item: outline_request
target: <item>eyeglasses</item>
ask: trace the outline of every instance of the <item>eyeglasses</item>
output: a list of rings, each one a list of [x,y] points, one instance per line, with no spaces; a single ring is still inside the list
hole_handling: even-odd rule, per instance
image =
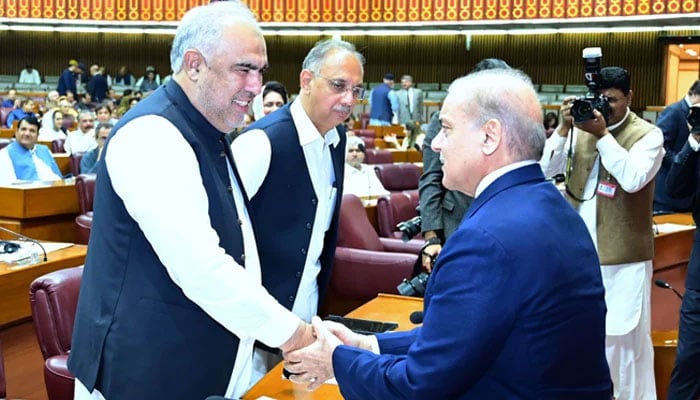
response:
[[[334,79],[330,79],[319,74],[313,74],[322,78],[328,82],[329,86],[334,93],[339,94],[343,94],[349,91],[351,91],[354,98],[357,99],[362,99],[365,94],[365,89],[360,86],[349,86],[344,80]]]

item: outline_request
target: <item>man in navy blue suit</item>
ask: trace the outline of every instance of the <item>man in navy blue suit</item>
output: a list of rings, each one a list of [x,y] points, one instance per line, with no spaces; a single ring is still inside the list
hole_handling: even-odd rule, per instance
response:
[[[662,164],[657,174],[655,190],[653,208],[655,212],[687,212],[692,210],[693,206],[694,192],[681,197],[674,197],[669,194],[664,183],[671,167],[675,156],[680,152],[684,145],[688,141],[689,131],[686,120],[691,106],[700,102],[700,80],[696,80],[689,89],[687,95],[682,99],[666,107],[660,114],[656,124],[663,132],[665,153]]]
[[[529,77],[516,70],[499,69],[476,72],[453,82],[440,114],[442,129],[431,145],[444,156],[444,186],[476,198],[456,232],[447,240],[430,277],[424,300],[424,325],[407,332],[362,336],[335,324],[313,320],[317,341],[309,347],[288,353],[286,367],[295,375],[292,379],[313,389],[334,375],[345,399],[525,399],[610,400],[611,384],[605,353],[605,300],[597,253],[583,222],[554,186],[545,180],[537,161],[541,156],[545,139],[541,108]]]

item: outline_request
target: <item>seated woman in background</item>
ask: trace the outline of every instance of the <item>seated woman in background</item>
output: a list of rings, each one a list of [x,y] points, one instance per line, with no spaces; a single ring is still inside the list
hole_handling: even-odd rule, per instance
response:
[[[38,140],[44,142],[50,142],[57,139],[65,139],[67,131],[63,126],[64,116],[62,110],[56,109],[46,113],[42,119],[41,124],[42,126],[39,131]]]
[[[262,93],[262,111],[264,116],[280,108],[284,105],[288,103],[288,94],[284,85],[276,81],[271,81],[266,83]]]
[[[545,114],[544,119],[544,124],[546,136],[548,138],[550,137],[556,128],[558,124],[558,117],[556,113],[550,111]]]

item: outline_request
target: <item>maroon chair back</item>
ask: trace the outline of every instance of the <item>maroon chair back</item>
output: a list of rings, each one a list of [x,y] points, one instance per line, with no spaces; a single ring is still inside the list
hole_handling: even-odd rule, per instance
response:
[[[40,348],[44,359],[63,354],[68,354],[71,348],[71,342],[79,292],[82,277],[83,267],[73,267],[52,272],[36,278],[30,285],[30,298],[33,320]]]
[[[390,191],[417,190],[419,181],[422,172],[420,167],[411,163],[403,163],[401,164],[383,164],[375,165],[375,170],[380,180],[385,188]]]
[[[76,152],[71,154],[70,159],[71,164],[70,165],[72,174],[77,177],[81,173],[80,168],[80,166],[81,160],[84,154],[84,152]]]
[[[402,238],[402,232],[395,226],[400,222],[408,220],[418,215],[416,208],[419,202],[419,194],[417,189],[410,191],[398,192],[380,197],[377,202],[377,217],[379,236],[390,238]]]
[[[353,131],[355,135],[361,137],[365,137],[374,139],[376,136],[375,131],[372,129],[355,129]]]
[[[364,143],[365,149],[370,149],[374,150],[375,146],[375,138],[366,137],[362,136],[361,139],[362,139]]]
[[[365,161],[363,161],[367,164],[389,164],[393,163],[393,159],[391,151],[383,149],[377,149],[371,148],[372,151],[368,148],[365,155]]]
[[[2,349],[2,345],[0,342],[0,399],[4,399],[6,396],[6,380],[4,368],[4,359]]]
[[[75,182],[81,213],[82,214],[86,214],[93,211],[93,203],[95,186],[96,174],[81,174],[76,176],[76,180]]]
[[[358,116],[359,120],[361,124],[361,129],[366,129],[369,124],[370,117],[370,113],[368,112],[364,113],[360,113]]]
[[[75,218],[76,226],[76,242],[82,244],[88,244],[91,230],[93,215],[93,205],[96,174],[81,174],[76,177],[76,181],[75,183],[81,212],[82,213]]]
[[[1,149],[5,147],[11,143],[12,139],[4,138],[0,138],[0,149]]]
[[[360,199],[356,196],[351,194],[345,194],[342,199],[339,217],[339,229],[337,246],[378,251],[384,251],[384,248],[375,230],[372,226]]]
[[[0,121],[2,128],[6,127],[6,122],[9,115],[12,112],[13,108],[11,107],[0,107]]]
[[[65,152],[64,147],[65,139],[54,139],[51,143],[51,149],[52,153],[63,153]]]
[[[68,114],[64,114],[64,118],[63,120],[62,127],[68,131],[69,131],[73,130],[76,123],[76,117],[72,115]]]
[[[49,400],[64,400],[72,399],[74,394],[74,378],[67,367],[68,356],[71,348],[71,342],[79,292],[82,277],[83,267],[79,266],[55,271],[36,278],[30,286],[30,300],[33,320],[40,348],[45,361],[44,376]]]

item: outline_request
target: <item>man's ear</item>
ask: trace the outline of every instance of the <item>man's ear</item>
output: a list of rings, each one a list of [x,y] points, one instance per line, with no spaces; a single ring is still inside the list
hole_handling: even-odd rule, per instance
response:
[[[303,93],[308,95],[310,92],[311,81],[313,80],[314,75],[311,71],[307,69],[303,69],[300,73],[300,82],[301,90]]]
[[[482,143],[482,152],[486,155],[492,155],[498,148],[503,140],[502,135],[502,126],[500,121],[493,119],[489,119],[482,127],[483,136]]]
[[[201,69],[206,68],[206,62],[200,52],[194,49],[190,49],[185,52],[183,59],[183,68],[190,79],[195,80],[198,78]]]

